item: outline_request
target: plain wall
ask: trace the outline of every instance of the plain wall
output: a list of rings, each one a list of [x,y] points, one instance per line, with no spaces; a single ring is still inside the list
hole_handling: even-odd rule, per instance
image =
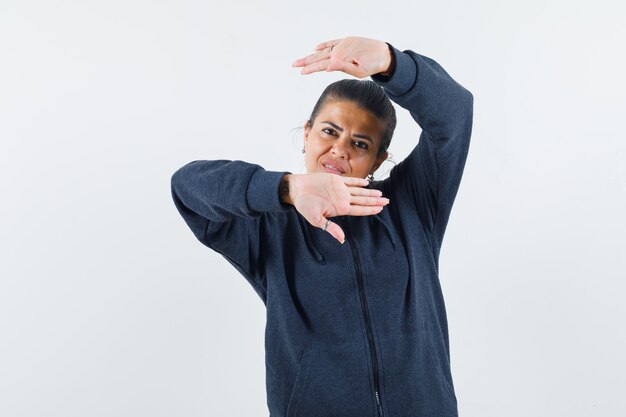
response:
[[[292,129],[303,125],[325,85],[350,75],[338,72],[300,75],[290,62],[311,53],[320,42],[352,35],[380,39],[433,58],[474,95],[474,125],[469,157],[440,254],[440,275],[448,311],[453,375],[461,417],[616,416],[626,408],[625,317],[626,241],[626,85],[624,5],[617,1],[435,2],[363,1],[344,2],[168,1],[1,1],[0,13],[0,416],[95,416],[265,416],[264,306],[250,285],[227,261],[198,242],[177,213],[170,195],[170,176],[181,166],[195,159],[237,159],[257,163],[268,169],[304,173],[301,132]],[[399,121],[390,150],[396,163],[402,160],[416,144],[421,130],[405,109],[397,107]],[[375,178],[383,178],[393,164],[384,163]]]

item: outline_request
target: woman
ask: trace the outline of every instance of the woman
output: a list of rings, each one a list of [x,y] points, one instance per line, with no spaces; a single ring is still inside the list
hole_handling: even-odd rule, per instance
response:
[[[172,193],[176,206],[198,240],[221,254],[249,281],[264,302],[268,313],[265,333],[267,402],[271,417],[321,417],[332,416],[359,417],[456,417],[457,403],[451,375],[446,311],[438,277],[438,259],[443,236],[467,157],[472,125],[473,95],[452,79],[436,61],[409,50],[400,51],[387,42],[357,37],[348,37],[319,44],[314,53],[292,63],[305,74],[321,71],[341,71],[359,78],[370,76],[370,80],[341,80],[326,87],[304,128],[305,174],[264,170],[261,166],[237,160],[194,161],[180,168],[172,177]],[[370,177],[387,157],[387,149],[397,121],[390,99],[410,112],[423,131],[410,155],[395,166],[386,180],[374,181]]]

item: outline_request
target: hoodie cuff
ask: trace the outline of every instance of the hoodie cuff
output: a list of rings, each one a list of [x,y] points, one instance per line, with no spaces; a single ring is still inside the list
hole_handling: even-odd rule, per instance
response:
[[[247,202],[250,209],[257,212],[270,211],[286,212],[292,208],[293,206],[280,200],[279,191],[279,187],[282,177],[287,174],[293,174],[288,171],[269,171],[262,169],[258,169],[253,175],[248,185],[247,192]]]
[[[395,67],[393,73],[388,78],[379,74],[374,74],[369,77],[393,96],[399,96],[409,91],[415,83],[417,76],[417,65],[410,55],[397,49],[391,44],[387,43],[394,56],[395,62]]]

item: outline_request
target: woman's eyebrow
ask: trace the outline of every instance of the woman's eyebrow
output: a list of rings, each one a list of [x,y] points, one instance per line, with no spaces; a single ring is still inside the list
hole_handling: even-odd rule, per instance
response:
[[[353,137],[362,139],[366,139],[375,144],[375,141],[370,136],[362,134],[353,134]],[[332,126],[341,132],[343,132],[343,128],[342,128],[334,123],[329,121],[323,121],[320,123],[326,123]]]

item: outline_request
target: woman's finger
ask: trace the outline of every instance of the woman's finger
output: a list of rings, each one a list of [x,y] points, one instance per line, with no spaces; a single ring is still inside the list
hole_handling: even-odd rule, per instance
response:
[[[380,213],[385,206],[362,206],[354,205],[356,206],[351,206],[347,214],[353,216],[363,216],[374,215]]]
[[[312,222],[313,225],[324,229],[325,226],[325,231],[329,233],[336,239],[341,243],[343,243],[345,239],[345,235],[343,231],[340,226],[331,220],[327,218],[322,215],[320,215],[315,222]]]
[[[309,65],[324,59],[328,59],[330,55],[329,51],[320,50],[320,51],[310,54],[302,58],[297,59],[292,63],[292,67],[296,67]]]
[[[328,225],[326,229],[327,232],[329,233],[336,239],[341,243],[343,244],[345,240],[345,233],[337,223],[331,221]]]
[[[314,50],[322,50],[329,47],[333,46],[337,44],[342,40],[340,39],[334,39],[336,40],[332,40],[321,43],[316,46]]]
[[[348,189],[351,195],[356,196],[382,197],[382,191],[377,189],[371,189],[359,187],[348,187]]]
[[[300,74],[307,74],[320,71],[324,71],[327,67],[330,61],[328,58],[327,59],[323,59],[312,63],[303,67],[301,70]]]
[[[353,196],[350,200],[351,205],[368,206],[382,205],[383,206],[389,203],[389,199],[384,197],[379,197],[357,196]]]
[[[329,54],[326,52],[318,52],[311,54],[299,59],[295,60],[291,65],[295,67],[300,66],[304,66],[309,65],[318,61],[322,59],[323,58],[328,58]]]
[[[358,177],[341,176],[337,176],[347,185],[358,186],[364,186],[369,184],[369,182],[367,179]]]

